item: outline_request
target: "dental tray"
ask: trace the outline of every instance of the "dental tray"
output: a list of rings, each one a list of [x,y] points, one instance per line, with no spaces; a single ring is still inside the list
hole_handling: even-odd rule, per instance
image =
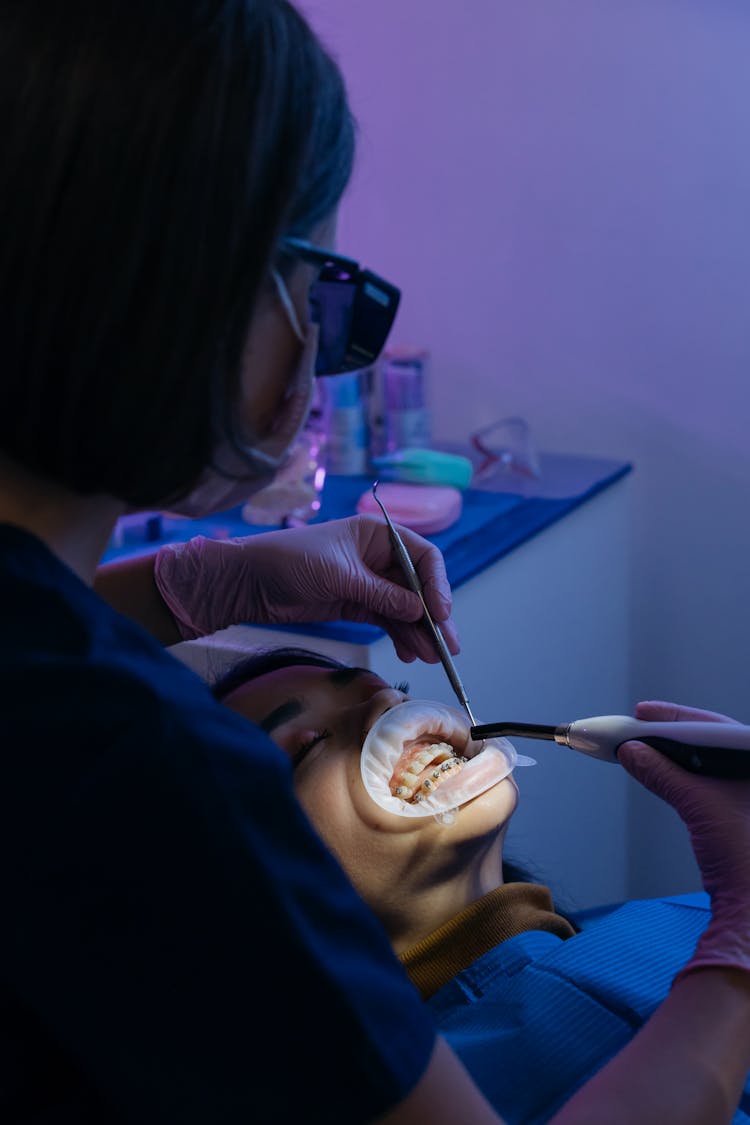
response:
[[[402,525],[423,535],[433,535],[447,529],[457,522],[462,513],[463,501],[461,492],[454,487],[396,482],[379,484],[378,493],[394,522]],[[369,487],[359,498],[356,504],[356,513],[380,515],[380,510]]]

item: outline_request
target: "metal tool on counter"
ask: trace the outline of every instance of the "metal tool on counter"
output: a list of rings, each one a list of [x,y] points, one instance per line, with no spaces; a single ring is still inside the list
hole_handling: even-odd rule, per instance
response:
[[[626,716],[594,716],[558,726],[507,722],[472,725],[471,738],[478,740],[501,736],[548,740],[604,761],[617,762],[617,751],[624,742],[634,739],[646,743],[691,772],[719,778],[750,779],[750,726],[717,722],[649,722]]]
[[[422,586],[414,566],[404,543],[392,522],[386,509],[377,495],[377,487],[379,482],[375,480],[372,490],[373,497],[380,508],[386,521],[394,548],[397,554],[409,586],[420,599],[424,613],[424,622],[430,633],[441,662],[456,696],[467,715],[472,726],[476,728],[476,720],[472,712],[467,695],[441,631],[429,612],[425,600]]]

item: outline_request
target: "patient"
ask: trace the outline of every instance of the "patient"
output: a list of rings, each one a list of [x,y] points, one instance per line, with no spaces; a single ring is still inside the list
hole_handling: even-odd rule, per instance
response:
[[[711,913],[704,894],[627,904],[581,929],[554,908],[548,888],[518,880],[518,870],[503,860],[503,843],[519,794],[512,774],[461,808],[452,826],[440,823],[432,816],[405,818],[380,808],[365,791],[360,772],[360,753],[366,734],[381,715],[407,699],[408,684],[389,686],[377,675],[302,649],[280,649],[251,656],[215,685],[213,693],[229,707],[263,727],[291,760],[297,797],[316,828],[383,925],[410,978],[434,1013],[436,1022],[485,1093],[508,1123],[546,1121],[586,1079],[624,1046],[667,995],[673,977],[686,964]],[[444,729],[441,741],[458,747],[460,736]]]

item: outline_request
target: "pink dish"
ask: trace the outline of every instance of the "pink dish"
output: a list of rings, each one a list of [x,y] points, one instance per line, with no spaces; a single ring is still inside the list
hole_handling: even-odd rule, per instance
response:
[[[458,520],[462,511],[462,493],[452,486],[412,484],[393,482],[378,483],[378,495],[394,523],[401,524],[423,535],[430,535],[446,529]],[[357,513],[383,515],[369,489],[359,497],[356,508]]]

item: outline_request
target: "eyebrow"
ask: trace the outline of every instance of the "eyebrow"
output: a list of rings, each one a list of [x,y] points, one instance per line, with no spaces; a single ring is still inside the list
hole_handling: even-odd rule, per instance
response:
[[[336,687],[342,687],[346,686],[359,676],[369,674],[369,670],[357,667],[346,667],[333,670],[328,677],[331,684]]]
[[[293,698],[286,701],[267,715],[265,718],[260,721],[259,726],[268,734],[284,723],[298,716],[304,708],[303,700]]]
[[[260,721],[259,726],[268,734],[281,725],[296,717],[304,711],[307,705],[305,700],[301,698],[290,698],[276,708]],[[369,670],[357,667],[344,667],[330,672],[328,679],[330,684],[335,687],[343,688],[359,676],[369,674]]]

